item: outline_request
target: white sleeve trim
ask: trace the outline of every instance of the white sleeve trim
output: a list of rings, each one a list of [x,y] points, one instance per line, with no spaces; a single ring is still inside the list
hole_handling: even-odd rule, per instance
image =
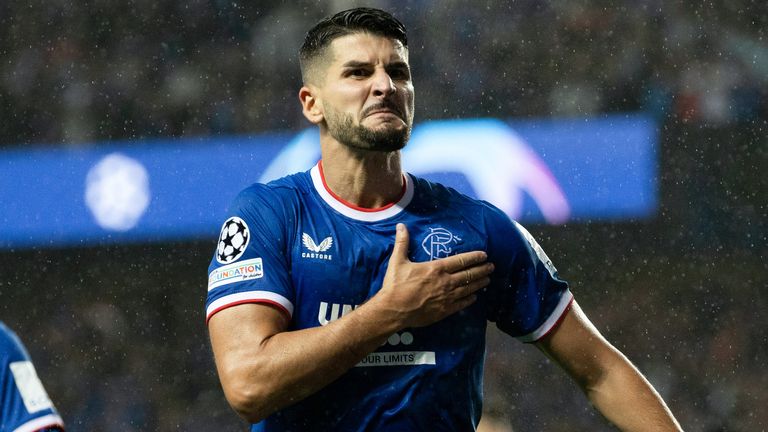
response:
[[[206,321],[215,313],[230,306],[246,303],[255,303],[262,302],[274,304],[280,307],[286,311],[290,317],[292,317],[294,308],[292,303],[285,297],[279,294],[269,291],[249,291],[224,296],[212,302],[206,309]]]
[[[561,319],[571,303],[573,299],[573,295],[570,290],[566,290],[561,297],[556,307],[544,323],[531,333],[516,338],[523,342],[528,343],[536,341],[548,333]]]
[[[46,427],[50,427],[57,426],[63,428],[64,426],[63,422],[60,416],[56,414],[49,414],[42,417],[37,418],[29,421],[16,428],[13,432],[34,432]]]

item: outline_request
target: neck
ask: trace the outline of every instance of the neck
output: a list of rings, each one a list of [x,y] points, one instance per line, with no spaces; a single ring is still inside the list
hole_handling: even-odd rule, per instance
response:
[[[322,163],[323,173],[326,185],[332,193],[345,201],[358,207],[374,209],[386,206],[399,200],[402,196],[404,184],[399,151],[391,152],[361,151],[336,143],[328,145],[322,145]]]

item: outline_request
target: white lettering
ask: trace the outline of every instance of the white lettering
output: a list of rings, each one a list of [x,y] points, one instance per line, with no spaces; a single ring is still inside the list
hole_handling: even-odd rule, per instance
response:
[[[353,310],[357,307],[357,305],[341,304],[332,303],[331,306],[330,316],[328,316],[328,308],[329,304],[326,302],[321,302],[319,307],[318,318],[319,323],[324,326],[333,321],[347,314]]]
[[[332,255],[330,254],[326,254],[311,252],[302,252],[301,255],[302,258],[307,258],[324,260],[328,260],[328,261],[332,260]]]
[[[221,286],[247,280],[260,278],[264,276],[264,272],[262,258],[254,258],[220,267],[214,270],[209,274],[208,291]]]

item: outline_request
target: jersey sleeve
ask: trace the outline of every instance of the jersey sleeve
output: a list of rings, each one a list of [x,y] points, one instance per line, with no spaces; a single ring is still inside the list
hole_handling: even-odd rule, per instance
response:
[[[289,208],[281,205],[282,198],[267,186],[258,184],[246,189],[237,196],[230,208],[228,217],[223,224],[208,271],[208,292],[206,302],[206,324],[215,313],[232,306],[248,303],[271,304],[289,317],[293,315],[294,294],[289,278],[289,259],[286,249],[287,224],[291,220]]]
[[[54,431],[64,431],[64,423],[55,408],[38,376],[36,371],[26,350],[16,335],[0,322],[0,364],[3,369],[0,374],[0,409],[3,431],[24,432],[32,432],[49,430]]]
[[[489,320],[496,323],[497,327],[506,333],[524,342],[536,342],[557,326],[569,309],[573,299],[567,283],[558,277],[556,269],[546,254],[529,232],[518,223],[510,219],[498,209],[492,207],[487,216],[489,243],[489,256],[496,268],[489,290],[488,315]]]

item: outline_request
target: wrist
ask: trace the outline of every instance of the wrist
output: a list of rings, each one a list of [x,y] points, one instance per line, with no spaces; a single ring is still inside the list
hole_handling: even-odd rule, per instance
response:
[[[355,318],[358,320],[358,325],[369,328],[370,334],[378,336],[382,338],[381,343],[394,333],[407,327],[406,317],[402,312],[391,307],[391,303],[385,294],[380,292],[371,298],[358,308],[355,312],[359,312]]]

